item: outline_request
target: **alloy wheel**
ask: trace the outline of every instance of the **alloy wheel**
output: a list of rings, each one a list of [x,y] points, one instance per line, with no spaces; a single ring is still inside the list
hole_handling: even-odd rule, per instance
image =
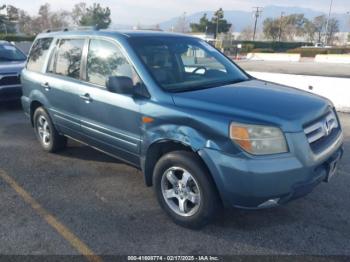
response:
[[[199,187],[197,182],[193,176],[188,171],[183,168],[177,167],[172,167],[165,171],[162,176],[161,185],[162,194],[166,203],[170,208],[173,211],[177,214],[184,217],[193,216],[199,209],[201,202],[201,195]]]

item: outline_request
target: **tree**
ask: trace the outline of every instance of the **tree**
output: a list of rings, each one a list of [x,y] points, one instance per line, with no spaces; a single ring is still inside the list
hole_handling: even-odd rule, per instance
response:
[[[19,9],[11,5],[7,5],[6,9],[7,11],[8,20],[11,21],[18,21],[19,15]]]
[[[322,42],[322,35],[324,34],[326,25],[327,23],[327,19],[325,15],[320,15],[322,16],[318,16],[313,19],[313,23],[315,27],[315,32],[317,35],[317,42],[320,43]]]
[[[264,31],[265,37],[274,41],[279,40],[289,41],[293,41],[296,36],[302,36],[306,34],[306,29],[305,27],[308,21],[303,14],[293,14],[286,16],[282,16],[276,19],[268,18],[264,21]]]
[[[82,2],[77,4],[76,4],[73,9],[71,13],[71,16],[74,24],[76,25],[80,25],[80,21],[83,16],[86,15],[87,10],[87,6],[86,3]]]
[[[69,26],[69,20],[71,16],[71,15],[69,12],[65,11],[57,11],[59,12],[52,13],[50,16],[50,23],[53,29],[54,28],[65,28]]]
[[[18,27],[20,32],[21,32],[25,34],[29,35],[33,34],[32,26],[33,20],[31,16],[29,14],[22,10],[19,10]]]
[[[215,25],[214,38],[216,39],[218,34],[222,33],[226,33],[229,32],[232,25],[233,24],[228,23],[227,20],[224,19],[224,12],[222,8],[221,8],[215,12],[211,22]]]
[[[238,40],[242,40],[244,41],[251,40],[253,38],[254,30],[251,26],[248,26],[244,28],[240,34],[238,38]]]
[[[221,8],[215,12],[210,22],[206,14],[203,15],[200,20],[199,23],[193,23],[190,25],[192,30],[192,32],[205,32],[209,33],[214,34],[215,38],[216,38],[217,33],[225,33],[229,32],[232,26],[232,24],[228,23],[228,21],[224,19],[224,12],[222,8]]]
[[[314,23],[312,21],[308,20],[307,20],[304,27],[306,36],[307,36],[308,41],[313,42],[314,42],[315,38],[316,31],[316,27]]]
[[[18,9],[18,18],[17,23],[19,31],[28,35],[34,35],[48,29],[58,29],[68,27],[71,21],[71,13],[63,10],[54,12],[50,11],[50,5],[46,3],[46,4],[39,6],[38,16],[31,16],[26,12],[24,10]]]
[[[193,32],[203,32],[213,31],[212,28],[213,24],[211,23],[207,17],[207,16],[206,12],[200,19],[199,23],[191,23],[190,25],[192,33]],[[210,31],[209,29],[210,26]]]
[[[285,21],[283,21],[281,31],[282,29],[282,38],[286,40],[293,41],[296,36],[303,36],[305,33],[305,24],[307,20],[304,15],[305,14],[292,14],[281,18]]]
[[[110,19],[111,12],[109,7],[103,8],[100,4],[94,3],[93,5],[87,8],[85,13],[83,13],[78,23],[82,26],[95,26],[100,29],[106,29],[111,23],[111,17]]]
[[[36,18],[39,20],[36,22],[40,24],[41,31],[47,29],[52,28],[50,21],[50,6],[47,2],[46,4],[40,6],[39,9],[39,13],[38,11],[39,16]]]
[[[281,26],[278,20],[279,19],[277,19],[268,18],[264,20],[263,25],[263,32],[265,36],[265,38],[275,41],[279,38],[280,32],[280,28]]]
[[[158,31],[162,31],[162,30],[159,24],[156,24],[153,28],[153,30]]]
[[[333,44],[333,43],[336,39],[335,34],[339,32],[339,20],[333,18],[329,20],[328,24],[327,37],[326,44]]]
[[[6,12],[6,14],[0,14],[0,31],[6,34],[9,33],[15,33],[16,31],[15,25],[14,22],[16,17],[15,16],[15,11],[16,11],[13,6],[8,6],[4,5],[0,7],[0,10],[5,10]]]
[[[179,17],[176,24],[175,25],[174,30],[175,32],[186,33],[189,31],[189,22],[187,20],[186,13],[185,13]]]

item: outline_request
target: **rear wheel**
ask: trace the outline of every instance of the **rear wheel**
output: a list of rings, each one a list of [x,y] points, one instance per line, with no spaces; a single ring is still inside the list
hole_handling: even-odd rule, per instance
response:
[[[52,152],[56,152],[66,147],[67,142],[67,138],[59,134],[55,128],[48,114],[43,107],[38,107],[34,113],[34,126],[36,135],[40,143],[45,151]]]
[[[161,206],[172,219],[179,225],[195,229],[201,228],[212,220],[218,213],[220,206],[219,198],[213,181],[209,175],[207,170],[203,165],[197,156],[193,153],[185,151],[177,151],[164,155],[158,162],[155,167],[153,176],[156,195]]]

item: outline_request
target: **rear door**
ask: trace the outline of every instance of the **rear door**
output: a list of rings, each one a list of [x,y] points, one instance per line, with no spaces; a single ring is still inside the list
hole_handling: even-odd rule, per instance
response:
[[[47,62],[49,55],[54,39],[53,37],[45,37],[36,39],[30,51],[25,69],[24,68],[21,74],[21,79],[23,95],[22,100],[25,99],[27,104],[23,104],[25,110],[28,114],[30,109],[29,107],[31,99],[40,99],[39,101],[44,104],[47,109],[50,107],[50,103],[46,98],[46,93],[42,87],[42,83],[44,82],[46,77],[45,74]]]
[[[90,40],[86,64],[86,73],[85,77],[86,83],[81,93],[80,110],[82,112],[81,125],[83,132],[90,144],[133,164],[139,165],[139,160],[141,129],[140,101],[134,98],[130,95],[119,94],[110,92],[106,89],[106,81],[109,76],[120,76],[132,78],[134,85],[140,84],[140,79],[119,46],[113,41],[94,38]]]
[[[81,137],[80,116],[80,99],[79,95],[82,93],[81,78],[82,68],[81,68],[83,52],[86,41],[84,38],[68,38],[66,39],[58,39],[52,51],[45,78],[41,84],[43,89],[49,99],[51,105],[50,112],[57,129],[63,133],[78,139]]]

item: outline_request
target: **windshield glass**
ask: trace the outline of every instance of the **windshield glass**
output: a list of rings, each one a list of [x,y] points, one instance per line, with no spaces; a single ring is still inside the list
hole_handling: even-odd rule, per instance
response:
[[[0,62],[19,61],[24,61],[26,60],[26,56],[18,49],[14,46],[9,44],[1,44],[0,47]]]
[[[153,77],[164,90],[172,92],[190,91],[193,90],[213,87],[227,84],[240,82],[248,80],[248,76],[237,67],[228,59],[206,42],[199,39],[184,37],[160,37],[135,37],[129,39],[131,45],[142,60]]]

